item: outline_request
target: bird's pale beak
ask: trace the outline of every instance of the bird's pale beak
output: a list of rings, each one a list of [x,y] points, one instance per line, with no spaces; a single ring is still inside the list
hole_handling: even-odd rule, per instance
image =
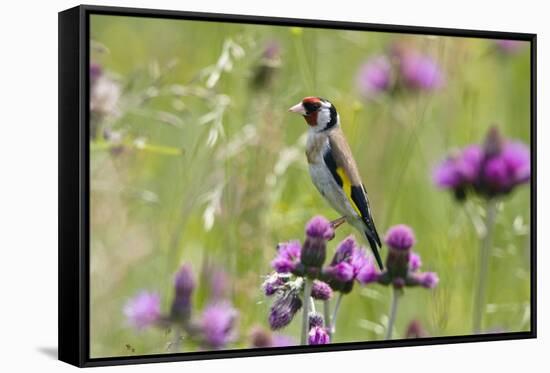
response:
[[[288,111],[291,112],[303,115],[306,115],[306,111],[304,107],[301,102],[291,107]]]

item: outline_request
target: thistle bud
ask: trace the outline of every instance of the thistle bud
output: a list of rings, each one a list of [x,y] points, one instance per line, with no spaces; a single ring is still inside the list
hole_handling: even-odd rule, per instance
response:
[[[404,288],[406,283],[404,279],[405,278],[399,277],[395,277],[392,282],[395,289],[400,289]]]
[[[424,328],[423,327],[419,320],[412,320],[409,324],[407,328],[405,337],[408,338],[423,338],[428,336],[428,334]]]
[[[415,238],[414,233],[411,228],[405,225],[401,224],[392,227],[389,229],[385,237],[385,241],[389,248],[398,251],[408,251],[415,243]]]
[[[175,293],[171,308],[171,318],[178,321],[187,321],[191,314],[191,297],[196,285],[190,265],[182,265],[176,274],[174,280],[174,287]]]
[[[327,300],[331,298],[333,293],[333,291],[331,287],[326,283],[318,280],[314,280],[313,283],[311,295],[314,299],[321,300]]]
[[[281,47],[279,43],[273,40],[267,43],[264,47],[261,59],[257,65],[252,80],[252,86],[257,89],[270,88],[275,79],[277,71],[281,65]]]
[[[283,347],[296,345],[296,341],[292,337],[282,334],[272,332],[262,327],[258,326],[254,326],[251,330],[249,336],[250,338],[251,346],[256,348],[275,347]]]
[[[297,312],[302,306],[302,302],[298,295],[298,292],[294,289],[292,289],[278,296],[273,303],[270,309],[270,313],[268,319],[271,329],[274,330],[280,329],[286,326],[290,323]]]
[[[324,239],[316,238],[312,238],[308,237],[305,241],[303,246],[301,259],[301,263],[307,268],[311,267],[316,268],[321,268],[326,258],[326,242]]]
[[[308,317],[309,323],[309,329],[316,327],[322,327],[324,324],[324,319],[322,315],[318,313],[314,312],[311,312]]]
[[[325,328],[317,326],[315,326],[309,331],[308,338],[308,344],[311,345],[319,345],[326,344],[330,343],[330,338]]]
[[[351,235],[347,237],[342,241],[341,241],[337,248],[332,260],[331,265],[334,265],[338,263],[347,261],[350,259],[357,248],[357,245],[353,236]]]
[[[317,216],[310,220],[306,227],[306,239],[303,246],[301,254],[301,263],[306,267],[321,268],[325,262],[326,256],[326,241],[334,237],[334,231],[328,220],[320,216]]]
[[[397,225],[390,228],[385,237],[385,241],[389,248],[390,249],[387,258],[387,270],[392,278],[406,278],[409,269],[410,251],[415,242],[415,238],[414,233],[411,228],[405,225]]]
[[[416,273],[411,276],[410,277],[407,282],[412,286],[421,286],[428,289],[432,289],[436,287],[439,282],[439,278],[437,274],[433,272],[425,272],[421,273]]]
[[[250,332],[250,338],[252,347],[258,348],[269,347],[272,345],[272,335],[270,331],[263,328],[259,326],[254,326]]]
[[[490,158],[497,155],[501,153],[504,145],[504,139],[500,131],[497,126],[492,126],[487,133],[483,147],[486,158]]]
[[[334,230],[331,225],[329,221],[325,218],[321,216],[316,216],[309,221],[306,227],[306,233],[307,237],[312,238],[321,238],[325,240],[331,240],[334,236]]]

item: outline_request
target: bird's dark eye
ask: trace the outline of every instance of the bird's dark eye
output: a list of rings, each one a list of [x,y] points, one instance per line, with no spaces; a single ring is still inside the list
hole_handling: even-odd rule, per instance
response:
[[[316,111],[320,108],[321,104],[318,102],[304,102],[303,104],[305,111],[306,109],[307,114],[309,114]]]

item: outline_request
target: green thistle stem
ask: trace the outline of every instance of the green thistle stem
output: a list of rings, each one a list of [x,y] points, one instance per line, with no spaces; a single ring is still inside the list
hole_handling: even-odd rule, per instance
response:
[[[492,238],[497,212],[497,202],[493,199],[489,199],[487,202],[486,218],[484,235],[481,239],[481,243],[479,255],[479,266],[477,287],[474,300],[473,319],[473,333],[478,334],[481,332],[485,303],[490,256],[490,252],[492,244]]]
[[[303,302],[302,309],[303,307],[302,318],[301,345],[307,345],[307,337],[309,330],[309,318],[310,298],[312,289],[313,281],[306,277],[304,281],[304,291]]]
[[[336,331],[336,323],[337,317],[343,296],[344,295],[340,292],[339,292],[334,309],[331,318],[330,330],[330,334],[331,338],[332,336]]]
[[[169,345],[169,351],[172,352],[179,352],[181,347],[182,333],[182,329],[178,326],[176,326],[174,330],[174,336],[171,343]]]
[[[332,324],[330,312],[330,300],[326,299],[323,303],[323,309],[325,326],[328,334],[332,342]]]
[[[400,295],[399,290],[392,288],[392,301],[390,306],[390,310],[388,323],[386,331],[385,339],[389,340],[390,339],[392,338],[392,334],[394,327],[396,319],[397,312],[399,299]]]

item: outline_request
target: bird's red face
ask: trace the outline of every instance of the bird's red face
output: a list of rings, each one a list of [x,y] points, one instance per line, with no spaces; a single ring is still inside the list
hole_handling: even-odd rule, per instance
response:
[[[317,97],[305,97],[301,102],[294,106],[289,109],[290,112],[292,112],[303,115],[306,121],[309,126],[317,126],[318,112],[321,106],[321,100]]]
[[[306,97],[296,105],[290,108],[289,111],[303,116],[307,124],[311,127],[320,132],[321,131],[327,130],[335,126],[338,122],[338,115],[334,106],[327,100],[317,97],[309,96],[311,97]]]

